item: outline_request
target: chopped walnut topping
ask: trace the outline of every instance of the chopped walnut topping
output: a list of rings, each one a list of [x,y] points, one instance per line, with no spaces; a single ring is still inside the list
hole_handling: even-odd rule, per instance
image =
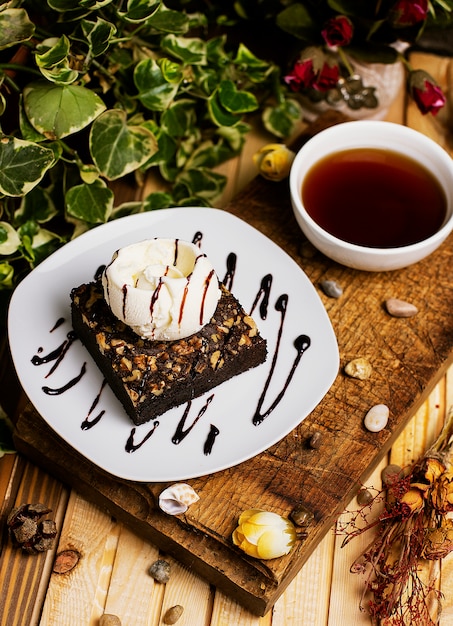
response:
[[[210,360],[211,366],[214,369],[218,369],[222,367],[224,363],[224,359],[221,357],[221,353],[220,350],[216,350],[211,356]]]
[[[122,378],[123,382],[130,382],[137,381],[141,380],[142,376],[143,375],[141,371],[137,369],[133,369],[131,375],[127,377]]]
[[[120,369],[124,370],[125,369],[132,371],[132,362],[127,358],[123,356],[120,361]]]

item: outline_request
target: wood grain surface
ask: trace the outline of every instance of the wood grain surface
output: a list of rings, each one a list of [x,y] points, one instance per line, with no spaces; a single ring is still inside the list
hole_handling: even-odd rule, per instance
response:
[[[380,462],[410,418],[432,390],[451,362],[453,347],[453,291],[451,283],[453,236],[427,259],[398,272],[361,272],[338,265],[314,250],[303,238],[291,211],[287,180],[277,184],[257,177],[224,208],[255,227],[281,246],[303,269],[316,287],[324,279],[335,280],[343,287],[341,298],[329,298],[318,290],[332,323],[339,345],[341,364],[339,375],[327,395],[309,416],[285,438],[268,450],[237,467],[189,481],[201,498],[184,516],[168,517],[155,504],[163,484],[142,484],[119,480],[104,473],[61,443],[29,404],[17,423],[16,444],[20,450],[64,482],[77,488],[82,494],[100,504],[138,533],[186,564],[257,614],[265,614],[292,580],[371,470]],[[253,507],[275,511],[287,517],[297,505],[303,505],[315,516],[308,533],[288,556],[267,562],[247,558],[232,545],[231,535],[241,511]],[[389,427],[378,433],[371,433],[364,428],[363,419],[368,409],[380,402],[390,408]],[[387,313],[384,303],[391,296],[416,304],[420,312],[413,318],[394,318]],[[346,362],[358,357],[365,357],[373,367],[372,377],[363,381],[344,375]],[[321,433],[321,447],[313,450],[307,443],[314,432]]]
[[[323,403],[287,438],[264,454],[234,470],[190,482],[202,495],[203,508],[190,509],[190,516],[171,521],[170,528],[153,507],[158,486],[117,481],[88,467],[57,443],[56,448],[45,425],[29,404],[20,412],[18,441],[37,463],[30,463],[21,455],[7,455],[0,460],[1,524],[14,503],[42,498],[54,509],[58,527],[62,529],[55,553],[77,550],[81,558],[74,568],[64,574],[52,573],[54,552],[32,559],[12,549],[3,531],[0,558],[0,625],[9,626],[97,625],[103,611],[120,615],[123,625],[160,626],[166,608],[180,602],[186,607],[181,625],[194,624],[256,626],[365,626],[370,620],[357,609],[361,582],[349,573],[350,563],[369,541],[366,536],[342,550],[329,522],[343,509],[362,480],[378,488],[381,468],[389,462],[409,464],[431,443],[453,401],[453,368],[445,371],[451,359],[451,328],[445,313],[451,305],[451,238],[438,253],[435,268],[426,264],[395,273],[374,275],[348,271],[327,261],[304,245],[282,192],[266,184],[258,192],[270,201],[269,193],[276,192],[272,217],[249,188],[226,208],[241,215],[281,245],[298,261],[317,287],[321,278],[333,278],[342,284],[345,296],[334,302],[320,293],[338,336],[342,365],[358,355],[371,359],[375,371],[369,382],[346,378],[343,370]],[[237,513],[249,503],[251,491],[254,503],[287,513],[296,501],[312,502],[317,521],[292,556],[274,565],[249,562],[232,550],[229,537]],[[404,118],[397,112],[394,118],[420,130],[451,151],[451,136],[439,120],[421,117],[412,106],[399,102]],[[362,429],[363,410],[376,401],[388,402],[392,412],[389,430],[372,436]],[[453,559],[445,559],[437,567],[438,585],[446,595],[439,625],[448,626],[453,618]],[[421,313],[410,321],[389,318],[381,305],[389,294],[415,302]],[[413,64],[420,63],[451,93],[452,61],[422,54]],[[145,570],[158,554],[170,560],[174,569],[170,585],[155,585]],[[242,187],[250,169],[237,162],[231,166],[229,197]],[[324,434],[320,450],[309,450],[305,441],[315,430]],[[64,476],[65,470],[75,489],[68,489],[52,476]],[[210,493],[211,480],[218,481],[219,494]],[[127,528],[107,511],[117,512],[127,523]],[[253,575],[250,584],[235,571]],[[254,149],[252,145],[244,155],[245,163]],[[288,474],[293,463],[298,471]],[[49,472],[38,469],[47,463]],[[240,493],[246,484],[250,492]],[[124,509],[125,495],[130,509]],[[167,555],[170,548],[177,559]]]

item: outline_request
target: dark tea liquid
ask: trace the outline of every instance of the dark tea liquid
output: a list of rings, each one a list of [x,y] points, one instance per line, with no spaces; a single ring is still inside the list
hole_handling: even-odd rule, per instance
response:
[[[312,167],[307,174],[301,190],[303,203],[309,215],[327,232],[347,242],[370,247],[387,248],[405,246],[421,241],[437,232],[445,219],[447,202],[444,191],[435,177],[425,168],[410,158],[389,150],[358,148],[332,154],[322,159]]]

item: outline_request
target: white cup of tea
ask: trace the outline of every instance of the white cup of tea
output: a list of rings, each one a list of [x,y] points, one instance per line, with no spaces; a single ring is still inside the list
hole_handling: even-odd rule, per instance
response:
[[[420,261],[440,246],[453,229],[453,161],[449,154],[434,141],[417,131],[399,124],[383,121],[352,121],[338,124],[322,131],[313,137],[298,151],[292,165],[289,181],[292,207],[299,226],[307,238],[317,249],[336,262],[355,269],[371,271],[383,271],[399,269]]]

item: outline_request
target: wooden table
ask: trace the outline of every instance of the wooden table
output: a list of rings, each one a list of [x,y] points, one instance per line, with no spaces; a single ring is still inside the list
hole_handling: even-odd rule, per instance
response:
[[[103,612],[119,615],[123,625],[158,626],[167,608],[177,604],[184,605],[184,614],[178,622],[182,626],[224,626],[235,624],[242,626],[345,626],[369,625],[369,618],[358,610],[361,580],[348,572],[352,561],[370,539],[365,536],[340,549],[341,540],[331,531],[321,540],[301,570],[269,611],[262,617],[253,614],[186,566],[165,555],[172,564],[172,577],[166,586],[155,584],[146,571],[160,553],[156,546],[133,533],[99,507],[82,498],[76,489],[70,489],[21,455],[9,454],[0,459],[1,522],[2,526],[0,562],[0,626],[58,626],[79,624],[95,626]],[[379,486],[381,469],[389,462],[403,465],[417,458],[440,430],[449,406],[453,406],[453,367],[443,373],[426,401],[414,409],[412,418],[366,481],[368,485]],[[60,533],[58,544],[54,550],[36,557],[27,556],[12,548],[5,530],[6,515],[16,503],[42,501],[51,507]],[[438,119],[421,116],[412,103],[407,103],[402,93],[388,114],[388,119],[409,125],[432,137],[451,152],[451,138]],[[227,164],[223,169],[229,176],[229,184],[222,202],[225,206],[255,176],[250,156],[270,138],[257,134],[250,140],[240,158]],[[425,573],[434,576],[446,599],[438,622],[443,626],[453,623],[453,559],[451,555]],[[11,414],[21,415],[26,402],[22,395],[13,393],[14,382],[6,349],[2,348],[0,405]],[[412,60],[417,67],[425,67],[451,94],[452,90],[453,65],[450,60],[420,54]],[[71,549],[79,558],[76,566],[69,570],[57,555]]]

